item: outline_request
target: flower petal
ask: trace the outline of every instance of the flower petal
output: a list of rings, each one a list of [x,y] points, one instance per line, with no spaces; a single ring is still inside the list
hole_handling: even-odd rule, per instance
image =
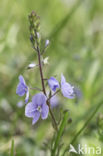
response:
[[[66,82],[66,80],[63,74],[61,74],[61,85]]]
[[[32,124],[35,124],[38,120],[40,116],[40,112],[36,111],[35,110],[34,116],[32,122]]]
[[[46,96],[42,93],[37,93],[34,97],[33,95],[32,102],[35,106],[35,107],[42,106],[44,104],[46,104],[46,100],[47,100]]]
[[[25,116],[30,117],[31,118],[32,116],[33,118],[36,110],[37,109],[35,109],[33,104],[31,103],[33,102],[31,102],[27,104],[25,108]]]
[[[48,116],[49,108],[47,104],[44,104],[42,107],[41,117],[42,119],[46,119]]]
[[[59,103],[59,99],[57,95],[54,95],[54,96],[50,98],[50,102],[51,108],[52,108],[56,107]]]
[[[19,76],[19,81],[25,85],[26,85],[25,81],[22,75]]]
[[[55,92],[57,87],[58,89],[59,87],[59,83],[54,77],[50,77],[52,78],[48,79],[48,84],[51,89]]]
[[[17,95],[22,96],[27,92],[28,88],[22,75],[20,75],[19,78],[19,84],[17,85],[16,94],[19,94]]]
[[[16,94],[20,95],[18,96],[22,96],[26,93],[26,89],[25,86],[21,83],[19,83],[16,90]]]
[[[66,82],[62,84],[61,89],[63,96],[69,98],[69,99],[73,99],[75,97],[73,87],[68,83]]]
[[[26,91],[25,103],[27,103],[29,99],[29,88],[27,92]]]

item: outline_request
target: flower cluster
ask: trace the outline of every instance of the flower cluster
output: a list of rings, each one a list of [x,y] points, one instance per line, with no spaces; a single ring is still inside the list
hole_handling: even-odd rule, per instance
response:
[[[38,93],[32,97],[32,101],[26,105],[25,110],[25,115],[30,118],[33,118],[32,124],[35,124],[38,120],[41,115],[42,120],[43,119],[46,119],[48,116],[49,108],[47,104],[48,98],[50,98],[51,108],[52,106],[52,102],[53,104],[55,99],[52,93],[51,97],[47,97],[43,92],[39,92],[41,93]],[[56,91],[60,91],[61,90],[63,96],[67,98],[72,99],[75,97],[73,86],[67,82],[66,82],[65,78],[62,73],[61,78],[61,84],[53,77],[52,77],[47,80],[48,82],[48,84],[50,88],[54,93],[55,95]],[[29,88],[26,84],[24,79],[23,76],[20,75],[19,78],[19,83],[17,87],[16,92],[19,96],[24,96],[24,94],[26,94],[25,103],[27,103],[29,99]]]
[[[42,87],[42,90],[38,93],[33,96],[31,102],[28,103],[29,99],[29,93],[30,89],[34,89],[29,87],[28,87],[22,75],[19,76],[19,84],[17,85],[16,94],[20,95],[18,96],[22,96],[26,95],[25,100],[26,105],[25,110],[25,116],[26,116],[33,119],[31,124],[35,124],[41,116],[41,117],[43,120],[47,118],[49,111],[57,130],[57,127],[55,118],[53,115],[51,108],[55,106],[54,101],[58,102],[57,101],[56,98],[56,94],[60,92],[61,90],[62,95],[67,98],[72,99],[75,97],[74,87],[66,81],[66,80],[63,74],[61,74],[61,82],[58,82],[55,77],[51,77],[48,79],[46,79],[48,83],[49,89],[50,87],[49,94],[48,96],[46,88],[44,81],[44,74],[42,69],[45,64],[47,64],[48,57],[44,59],[43,60],[43,55],[45,51],[49,45],[49,40],[46,40],[45,43],[43,51],[41,50],[40,43],[41,39],[39,34],[40,24],[40,20],[39,16],[37,16],[35,12],[33,12],[29,15],[30,31],[30,40],[33,46],[34,51],[35,50],[38,57],[38,65],[37,65],[33,63],[29,64],[28,69],[34,68],[35,66],[39,68],[40,75]],[[34,88],[37,89],[37,87]]]

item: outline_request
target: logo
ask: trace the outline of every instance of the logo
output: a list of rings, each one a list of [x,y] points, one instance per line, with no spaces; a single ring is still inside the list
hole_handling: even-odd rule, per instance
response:
[[[89,154],[87,155],[92,154],[100,155],[101,153],[101,147],[97,146],[98,147],[89,147],[85,144],[86,145],[82,146],[79,144],[78,143],[78,147],[76,150],[75,148],[71,143],[70,146],[69,152],[71,153],[72,152],[78,154]]]

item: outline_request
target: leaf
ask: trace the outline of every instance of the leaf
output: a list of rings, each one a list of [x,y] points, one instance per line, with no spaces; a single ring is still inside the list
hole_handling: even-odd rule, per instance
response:
[[[59,129],[57,133],[57,137],[56,135],[54,146],[52,150],[51,156],[55,156],[56,151],[59,145],[60,141],[61,138],[66,125],[68,120],[68,111],[66,111],[63,118],[62,122]]]
[[[11,149],[10,156],[14,156],[14,139],[12,139],[11,145]]]

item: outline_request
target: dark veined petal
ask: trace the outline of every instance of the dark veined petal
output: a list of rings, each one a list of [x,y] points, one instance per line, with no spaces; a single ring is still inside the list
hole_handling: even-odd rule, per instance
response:
[[[64,97],[66,97],[70,99],[73,99],[75,97],[73,87],[68,83],[66,82],[62,84],[61,87],[61,91]]]
[[[38,120],[40,116],[40,112],[36,111],[35,111],[32,122],[32,124],[35,124]]]
[[[59,86],[59,82],[53,77],[52,76],[49,80],[48,78],[48,84],[51,89],[55,92],[57,90],[55,89],[61,87]]]
[[[33,96],[32,101],[32,103],[36,106],[34,107],[43,106],[41,105],[46,104],[46,100],[47,100],[46,96],[42,93],[37,93],[37,94]]]
[[[73,88],[73,86],[72,86],[68,83],[67,83],[65,78],[63,74],[61,74],[61,91],[64,97],[66,97],[70,99],[73,99],[75,96]]]
[[[33,118],[36,110],[34,107],[34,104],[33,106],[32,102],[31,102],[27,104],[25,108],[25,116],[32,118],[31,117]]]
[[[22,96],[26,93],[26,89],[24,85],[20,83],[19,83],[16,90],[16,94],[20,95],[18,96]]]
[[[23,96],[28,90],[28,88],[22,75],[20,75],[19,78],[19,84],[17,85],[16,94],[20,95],[18,96]]]
[[[46,119],[48,116],[49,108],[47,104],[43,104],[45,105],[42,105],[42,109],[41,116],[42,119]]]

